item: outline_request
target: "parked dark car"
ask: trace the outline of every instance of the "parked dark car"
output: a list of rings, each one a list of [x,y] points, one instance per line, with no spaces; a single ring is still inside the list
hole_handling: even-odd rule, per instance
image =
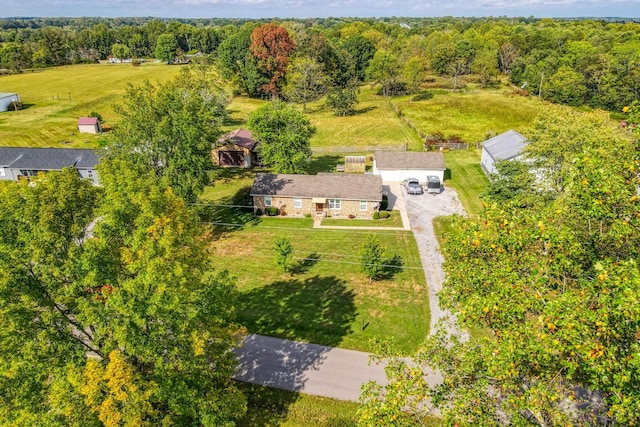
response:
[[[408,194],[423,194],[423,189],[418,180],[419,179],[413,178],[408,178],[404,179],[404,185],[406,190]]]
[[[427,179],[427,193],[438,194],[441,192],[441,184],[440,180],[438,176],[428,176]]]

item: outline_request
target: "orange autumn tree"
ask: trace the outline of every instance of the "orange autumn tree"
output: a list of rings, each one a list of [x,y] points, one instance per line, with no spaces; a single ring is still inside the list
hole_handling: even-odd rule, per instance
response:
[[[251,37],[250,51],[258,60],[258,66],[260,70],[270,81],[264,84],[259,88],[262,92],[276,96],[280,93],[280,83],[285,74],[289,61],[289,56],[295,49],[295,44],[286,29],[273,23],[269,23],[258,27],[253,30]]]

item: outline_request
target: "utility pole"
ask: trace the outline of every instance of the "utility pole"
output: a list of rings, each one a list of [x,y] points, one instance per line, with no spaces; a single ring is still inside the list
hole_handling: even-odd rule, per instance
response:
[[[544,72],[542,72],[541,77],[539,88],[539,92],[538,96],[540,100],[541,99],[542,85],[544,77]]]

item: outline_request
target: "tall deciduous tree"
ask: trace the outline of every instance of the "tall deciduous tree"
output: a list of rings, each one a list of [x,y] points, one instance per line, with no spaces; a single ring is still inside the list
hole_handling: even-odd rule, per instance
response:
[[[173,59],[176,55],[176,51],[178,48],[178,43],[174,34],[170,33],[166,33],[158,36],[154,52],[156,57],[157,58],[163,61],[168,62]]]
[[[388,96],[392,95],[394,86],[398,81],[400,74],[400,66],[397,57],[391,52],[387,50],[380,50],[376,52],[367,69],[367,78],[382,85],[382,92],[384,96]]]
[[[287,83],[284,89],[284,95],[296,102],[303,104],[303,112],[306,112],[307,103],[320,97],[326,90],[327,78],[320,64],[312,58],[306,57],[298,57],[292,62],[288,71],[287,78]]]
[[[150,166],[159,179],[166,178],[176,193],[192,203],[208,182],[206,171],[212,167],[211,154],[211,143],[217,139],[221,133],[219,127],[224,117],[224,110],[227,100],[226,94],[213,82],[201,79],[196,73],[186,72],[174,81],[156,86],[148,82],[138,87],[129,87],[123,103],[116,108],[122,119],[116,124],[111,151],[115,155],[131,156]]]
[[[269,81],[261,86],[261,90],[265,93],[273,95],[279,95],[281,88],[281,81],[285,74],[289,61],[289,56],[295,49],[295,43],[291,38],[286,28],[277,25],[273,23],[269,23],[258,27],[254,29],[251,35],[251,42],[250,49],[253,54],[258,60],[258,64],[262,73],[268,77]]]
[[[418,91],[425,78],[425,74],[426,70],[422,59],[418,57],[412,57],[402,66],[402,75],[410,95],[410,102],[412,102],[414,96]]]
[[[489,200],[479,221],[457,219],[454,233],[447,235],[443,248],[447,278],[440,296],[444,306],[457,312],[459,321],[466,327],[483,326],[491,336],[464,343],[441,334],[428,340],[411,365],[396,370],[393,379],[412,392],[404,396],[409,407],[417,399],[426,411],[432,403],[442,411],[446,422],[470,425],[584,425],[637,424],[640,396],[635,376],[640,368],[638,340],[640,333],[640,271],[638,263],[640,253],[637,143],[611,126],[606,115],[571,112],[551,107],[537,119],[529,136],[528,156],[541,178],[528,189],[522,187],[513,200]],[[422,380],[422,372],[402,376],[409,368],[428,365],[439,368],[444,378],[440,386],[429,388]],[[369,416],[381,413],[390,407],[383,398],[369,405]],[[539,200],[524,207],[521,202],[523,190],[534,195],[528,200]],[[549,186],[544,165],[553,169],[549,172],[560,185]],[[537,198],[540,191],[550,192],[551,198]]]
[[[52,172],[36,179],[35,184],[13,183],[0,189],[0,201],[13,209],[0,219],[0,319],[3,325],[0,335],[0,397],[2,401],[1,425],[198,425],[209,426],[228,425],[244,413],[245,401],[232,382],[234,336],[241,331],[234,324],[234,284],[226,275],[211,270],[206,236],[192,210],[168,187],[159,185],[148,168],[118,158],[100,165],[102,188],[96,188],[80,178],[75,170]]]
[[[261,158],[264,163],[269,166],[277,173],[306,173],[311,155],[310,144],[310,139],[315,132],[315,128],[301,112],[281,101],[275,100],[255,111],[249,118],[249,127],[257,141],[261,144]]]
[[[222,76],[232,82],[238,92],[245,93],[249,96],[258,96],[260,92],[259,88],[269,80],[262,75],[258,67],[258,62],[256,57],[250,52],[251,37],[253,26],[244,25],[237,33],[231,35],[222,42],[219,47],[217,64]]]

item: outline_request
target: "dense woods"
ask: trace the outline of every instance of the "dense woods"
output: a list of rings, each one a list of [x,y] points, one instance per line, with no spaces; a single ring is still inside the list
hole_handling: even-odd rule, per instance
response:
[[[554,102],[577,106],[586,105],[618,112],[640,95],[640,24],[632,21],[534,19],[530,18],[459,18],[315,19],[274,22],[221,19],[161,20],[146,18],[101,19],[94,18],[0,19],[0,68],[5,72],[75,63],[94,62],[112,57],[141,58],[154,57],[169,61],[189,53],[202,52],[216,62],[222,74],[233,80],[236,92],[258,97],[285,93],[288,98],[304,103],[318,94],[330,93],[334,103],[353,93],[354,82],[380,82],[383,94],[415,93],[430,74],[448,77],[452,89],[459,89],[471,81],[487,87],[497,84],[501,75],[507,78],[525,94],[535,95]],[[345,112],[337,106],[336,113]]]

